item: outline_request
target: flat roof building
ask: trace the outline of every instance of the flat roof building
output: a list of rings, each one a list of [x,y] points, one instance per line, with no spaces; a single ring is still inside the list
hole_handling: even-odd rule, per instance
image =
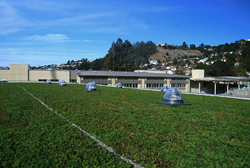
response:
[[[53,82],[58,82],[62,80],[66,82],[83,83],[88,83],[94,81],[100,85],[105,85],[116,86],[119,82],[125,87],[133,88],[154,89],[160,90],[166,84],[169,88],[176,87],[180,90],[186,92],[206,93],[215,94],[232,94],[236,96],[241,96],[250,97],[250,88],[243,91],[241,91],[245,94],[239,94],[239,92],[242,92],[231,88],[238,88],[238,90],[244,85],[249,86],[250,77],[234,77],[230,76],[214,77],[204,77],[204,70],[196,69],[192,70],[192,76],[168,74],[164,71],[154,71],[158,73],[156,73],[149,71],[144,72],[138,71],[134,72],[118,71],[104,71],[64,70],[30,70],[28,64],[10,64],[10,69],[0,69],[0,79],[8,81],[45,81],[49,79]]]

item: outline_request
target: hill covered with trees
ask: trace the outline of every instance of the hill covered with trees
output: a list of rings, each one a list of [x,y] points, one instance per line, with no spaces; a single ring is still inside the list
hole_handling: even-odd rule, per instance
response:
[[[62,69],[97,70],[131,71],[138,69],[158,68],[163,70],[170,66],[176,66],[176,74],[186,74],[185,69],[205,69],[205,76],[248,76],[247,72],[250,72],[250,40],[240,40],[229,44],[227,43],[216,46],[205,45],[202,43],[197,47],[193,44],[189,44],[189,47],[185,42],[181,45],[158,44],[158,47],[152,41],[142,42],[144,41],[132,43],[128,40],[124,41],[118,37],[117,41],[112,43],[110,48],[104,58],[97,59],[93,61],[89,61],[87,58],[76,61],[70,60],[60,68]],[[158,60],[158,65],[151,65],[149,60]],[[52,65],[47,67],[53,67]]]

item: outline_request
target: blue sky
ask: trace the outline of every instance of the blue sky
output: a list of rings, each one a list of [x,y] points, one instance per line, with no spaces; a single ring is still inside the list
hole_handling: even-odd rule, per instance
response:
[[[202,43],[210,45],[216,45],[234,42],[237,40],[250,38],[250,0],[209,0],[205,1],[197,0],[179,0],[175,1],[165,0],[128,0],[124,1],[116,0],[0,0],[0,66],[9,66],[10,63],[23,64],[29,64],[33,66],[65,63],[69,60],[78,60],[82,58],[87,58],[91,60],[102,58],[107,54],[112,42],[120,38],[123,40],[128,40],[132,43],[139,41],[152,41],[156,44],[161,43],[180,45],[185,41],[188,45],[193,43],[197,46]]]

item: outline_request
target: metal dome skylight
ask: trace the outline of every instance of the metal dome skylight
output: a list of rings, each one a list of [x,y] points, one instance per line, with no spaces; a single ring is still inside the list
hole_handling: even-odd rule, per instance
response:
[[[84,91],[98,91],[96,90],[96,86],[95,82],[89,82],[86,87]]]
[[[122,84],[121,83],[117,83],[116,88],[122,88]]]
[[[164,93],[168,90],[168,86],[166,85],[165,85],[161,88],[161,92],[165,92]]]
[[[182,95],[180,90],[179,89],[175,87],[172,87],[168,89],[165,94],[163,98],[163,101],[161,102],[157,102],[155,103],[161,104],[165,104],[169,106],[175,106],[188,105],[192,105],[188,103],[184,103],[184,99]]]
[[[59,83],[59,86],[66,86],[66,82],[63,80],[62,79]]]
[[[92,82],[95,86],[96,88],[96,84],[95,81],[92,81]]]
[[[49,79],[47,79],[45,83],[47,84],[51,84],[51,80]]]

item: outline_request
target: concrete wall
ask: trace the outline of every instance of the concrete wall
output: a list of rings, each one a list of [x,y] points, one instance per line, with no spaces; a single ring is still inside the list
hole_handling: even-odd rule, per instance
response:
[[[214,92],[214,84],[211,82],[207,82],[205,83],[204,81],[200,81],[201,85],[201,93],[208,93],[213,94]],[[190,81],[190,92],[192,92],[199,93],[199,81]]]
[[[192,72],[192,78],[195,78],[193,79],[198,78],[204,78],[204,70],[202,69],[193,69]]]
[[[70,73],[70,81],[75,80],[73,81],[77,81],[77,75],[78,77],[77,72],[78,71],[69,71]]]
[[[50,70],[52,71],[46,70],[30,70],[29,73],[29,80],[32,81],[39,81],[39,79],[46,79],[57,80],[62,81],[60,80],[65,80],[65,82],[70,82],[70,71],[58,71]]]
[[[28,81],[29,79],[29,75],[28,64],[10,64],[9,80],[12,81]]]
[[[2,81],[4,79],[7,81],[9,81],[9,77],[10,75],[9,74],[10,70],[0,70],[0,80]]]

